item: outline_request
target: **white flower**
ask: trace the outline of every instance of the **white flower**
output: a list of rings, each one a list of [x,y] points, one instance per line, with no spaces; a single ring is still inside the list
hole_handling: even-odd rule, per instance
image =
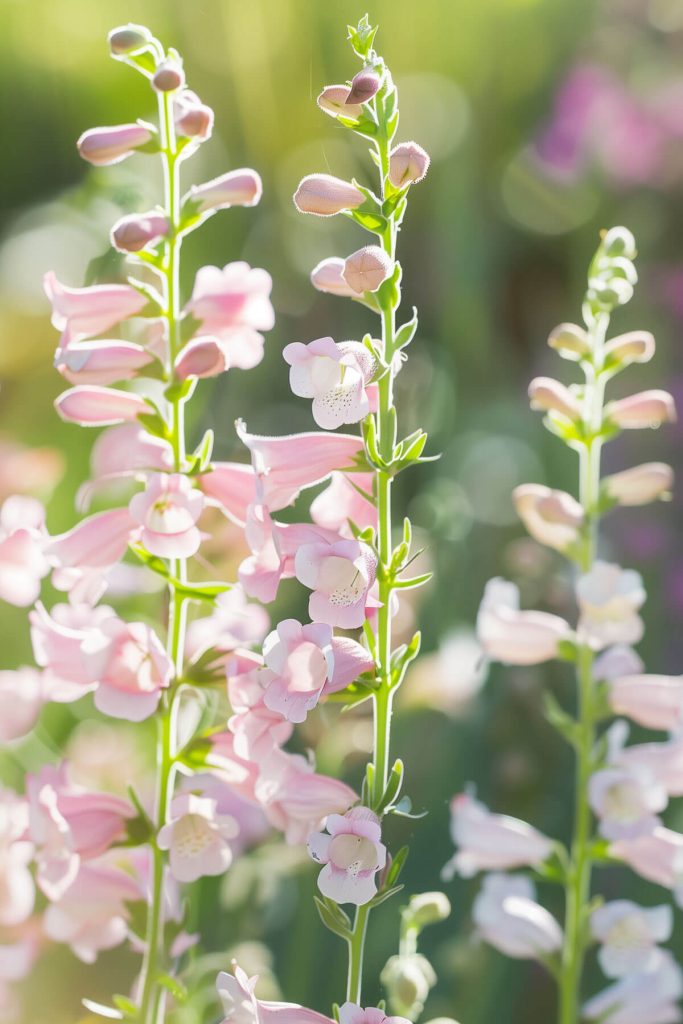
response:
[[[640,574],[632,570],[624,570],[617,565],[597,560],[590,572],[580,577],[577,584],[577,598],[580,608],[579,635],[595,649],[599,650],[612,644],[635,644],[642,638],[643,625],[638,612],[646,597]]]
[[[535,958],[547,955],[561,948],[563,941],[562,930],[553,916],[535,900],[535,887],[529,878],[519,875],[513,876],[495,872],[485,877],[482,888],[473,905],[473,918],[480,936],[488,943],[508,956],[518,958]]]
[[[656,944],[667,941],[671,935],[673,924],[672,908],[668,904],[650,908],[644,908],[629,900],[616,900],[605,904],[594,911],[591,917],[591,928],[593,936],[602,944],[598,957],[603,972],[610,978],[618,978],[640,971],[652,971],[660,965],[661,953]]]

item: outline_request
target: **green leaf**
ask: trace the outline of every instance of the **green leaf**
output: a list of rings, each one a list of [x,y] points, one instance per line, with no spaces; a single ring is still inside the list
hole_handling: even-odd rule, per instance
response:
[[[392,689],[398,688],[402,683],[408,667],[417,656],[419,652],[421,643],[421,631],[416,631],[408,645],[403,645],[394,652],[392,660],[391,685]]]
[[[112,998],[113,1005],[122,1012],[125,1018],[135,1020],[139,1017],[139,1009],[132,1000],[122,995],[114,995]]]
[[[82,1004],[90,1013],[103,1018],[120,1020],[124,1019],[124,1014],[120,1009],[116,1009],[94,1001],[85,998],[81,1000]]]
[[[580,743],[581,728],[580,724],[562,708],[554,696],[546,690],[543,695],[544,712],[547,720],[571,745],[576,747]]]
[[[149,413],[141,413],[137,415],[137,419],[144,427],[147,432],[166,441],[170,442],[172,437],[170,429],[159,412],[151,412]]]
[[[402,759],[396,759],[390,773],[386,787],[375,809],[377,814],[381,815],[385,809],[393,804],[401,789],[403,783],[404,773],[404,765]]]
[[[172,383],[167,386],[164,392],[164,397],[171,403],[183,401],[189,398],[196,387],[197,379],[190,377],[182,381],[177,381]]]
[[[378,892],[374,898],[366,905],[370,908],[373,908],[381,904],[404,889],[403,883],[389,888],[385,888]]]
[[[187,1002],[189,995],[187,988],[179,979],[169,974],[164,973],[157,976],[158,982],[172,995],[174,999],[181,1004]]]
[[[393,589],[409,589],[416,588],[425,584],[431,580],[434,574],[431,571],[412,578],[395,580],[393,584]]]
[[[314,900],[317,909],[322,922],[329,930],[347,941],[351,940],[352,934],[351,921],[341,907],[328,898],[315,895]]]
[[[405,844],[392,859],[389,869],[386,875],[385,882],[385,887],[392,887],[397,883],[404,865],[409,853],[409,847]]]
[[[233,584],[220,582],[192,583],[186,583],[169,576],[169,584],[174,590],[177,596],[187,600],[193,600],[214,603],[216,597],[225,592],[229,591],[233,588]]]
[[[427,816],[428,810],[416,813],[412,813],[412,802],[408,796],[405,796],[389,809],[390,813],[413,820],[418,820]]]

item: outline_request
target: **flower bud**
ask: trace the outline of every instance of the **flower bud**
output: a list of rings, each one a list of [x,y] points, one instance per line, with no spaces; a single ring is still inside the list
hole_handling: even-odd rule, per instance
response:
[[[259,202],[262,195],[262,182],[257,172],[247,167],[229,172],[202,184],[192,186],[184,201],[192,204],[197,213],[204,213],[237,205],[248,207],[254,206]]]
[[[148,47],[152,40],[152,36],[148,29],[143,26],[132,24],[114,28],[109,34],[108,38],[111,54],[116,57],[136,53]]]
[[[559,353],[563,358],[575,361],[579,360],[590,353],[590,342],[586,331],[578,325],[567,323],[561,323],[551,332],[548,338],[548,345]]]
[[[116,164],[131,155],[135,150],[147,145],[154,137],[155,131],[153,127],[142,122],[94,128],[83,133],[78,140],[77,145],[81,157],[93,165],[100,166]]]
[[[414,894],[410,899],[408,906],[404,913],[411,921],[415,927],[421,930],[428,925],[438,923],[448,918],[451,912],[451,904],[445,893],[437,891]]]
[[[194,139],[201,142],[209,138],[213,129],[214,115],[213,110],[201,102],[198,96],[190,90],[182,90],[174,99],[174,117],[176,132],[182,137]]]
[[[646,331],[633,331],[613,338],[607,342],[604,348],[605,358],[612,362],[627,366],[633,362],[642,363],[648,362],[654,354],[655,348],[655,341],[653,335]]]
[[[119,252],[137,252],[165,237],[169,230],[169,223],[166,217],[160,211],[151,211],[147,213],[126,215],[114,224],[111,231],[111,243]]]
[[[310,276],[311,282],[316,289],[322,292],[348,297],[353,297],[357,294],[348,284],[344,276],[345,261],[337,256],[322,260],[313,270]]]
[[[185,75],[181,64],[176,60],[170,58],[161,62],[158,66],[152,78],[152,85],[159,92],[173,92],[182,88],[185,83]]]
[[[350,91],[345,103],[347,105],[362,104],[368,101],[374,97],[380,88],[381,82],[380,76],[373,69],[366,68],[358,72],[353,78]]]
[[[375,245],[369,245],[351,254],[345,261],[343,272],[344,280],[356,294],[376,291],[391,273],[392,267],[391,259],[383,249]]]
[[[348,118],[359,119],[363,113],[361,103],[349,103],[348,100],[351,90],[348,85],[329,85],[324,88],[317,98],[317,103],[321,110],[334,117],[341,115]]]
[[[387,992],[392,1013],[415,1020],[421,1012],[430,990],[437,983],[436,975],[429,961],[420,954],[394,955],[388,960],[380,975],[380,979]]]
[[[604,489],[608,496],[622,506],[639,506],[667,497],[673,485],[674,473],[672,467],[664,463],[654,462],[640,465],[605,478],[603,482]]]
[[[638,429],[650,427],[660,427],[664,422],[676,422],[676,411],[673,397],[668,393],[662,390],[649,390],[628,397],[609,404],[605,409],[606,417],[614,424],[622,429]]]
[[[389,178],[393,186],[399,190],[420,181],[425,177],[430,163],[430,158],[426,151],[415,142],[407,142],[400,144],[391,151],[389,165]]]
[[[608,257],[624,257],[629,260],[633,260],[637,254],[635,239],[632,233],[627,229],[623,227],[615,227],[610,229],[603,235],[601,245],[604,252]]]
[[[54,402],[58,414],[64,421],[77,423],[83,426],[105,426],[127,421],[134,421],[138,415],[150,412],[150,406],[137,394],[94,385],[79,385],[62,393]]]
[[[532,409],[558,413],[574,422],[578,421],[582,415],[579,403],[570,390],[558,381],[551,378],[539,377],[531,381],[528,391],[530,402]]]
[[[525,484],[517,487],[513,492],[513,503],[520,518],[531,536],[540,543],[560,551],[564,551],[579,540],[579,533],[584,517],[582,506],[568,493],[534,484]]]
[[[303,213],[308,213],[320,216],[331,216],[347,210],[354,209],[361,205],[365,198],[358,188],[351,183],[327,174],[314,174],[304,177],[300,183],[294,196],[294,202],[298,210]]]

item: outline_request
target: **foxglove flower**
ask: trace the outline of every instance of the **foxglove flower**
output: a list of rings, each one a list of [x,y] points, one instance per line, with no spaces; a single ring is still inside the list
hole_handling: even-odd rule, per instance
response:
[[[362,345],[356,342],[345,342],[337,345],[332,338],[326,337],[307,344],[293,343],[283,349],[283,356],[290,365],[290,383],[293,393],[301,397],[313,399],[312,408],[313,416],[318,426],[331,431],[343,424],[355,423],[365,418],[370,410],[370,400],[367,389],[374,372],[375,362],[369,351]]]
[[[132,380],[146,366],[154,360],[154,356],[142,346],[129,342],[103,339],[94,341],[80,342],[71,346],[59,353],[56,362],[56,368],[68,382],[74,385],[107,385],[125,380]]]
[[[624,570],[617,565],[597,560],[589,572],[579,578],[576,588],[578,604],[580,609],[579,634],[586,643],[599,650],[611,644],[630,644],[639,642],[643,633],[643,624],[638,612],[646,597],[641,576],[635,570]]]
[[[330,814],[326,822],[327,833],[313,833],[308,839],[308,851],[313,859],[324,866],[318,877],[318,886],[323,895],[339,904],[350,903],[361,906],[369,902],[377,892],[376,873],[386,865],[386,848],[381,841],[381,825],[376,815],[367,807],[355,807],[344,815]]]
[[[281,1002],[261,1001],[254,995],[258,976],[249,977],[238,965],[234,964],[234,973],[220,972],[217,978],[217,988],[225,1016],[221,1024],[333,1024],[330,1018],[299,1005]]]
[[[388,255],[380,246],[370,245],[364,247],[350,255],[344,262],[343,277],[355,294],[362,294],[366,292],[375,292],[390,275],[392,271],[392,264]]]
[[[44,278],[45,292],[52,305],[52,325],[62,333],[60,348],[65,350],[71,343],[97,336],[124,320],[141,312],[147,304],[147,298],[130,285],[106,284],[81,288],[73,288],[60,283],[53,272],[48,272]]]
[[[526,876],[495,873],[485,876],[481,889],[474,902],[472,914],[478,933],[484,941],[508,956],[523,959],[542,958],[562,948],[563,933],[555,918],[536,901],[535,886]]]
[[[315,266],[310,275],[312,285],[319,291],[344,297],[358,297],[357,293],[347,282],[344,276],[345,261],[337,257],[331,257],[323,260]]]
[[[671,907],[667,905],[650,908],[644,908],[628,900],[614,900],[599,907],[591,914],[591,929],[593,936],[601,945],[598,955],[601,968],[608,978],[617,978],[631,975],[640,971],[648,972],[659,967],[661,953],[656,944],[668,941],[671,936],[673,925],[673,915]]]
[[[560,551],[565,551],[577,543],[584,517],[582,506],[570,495],[562,491],[554,490],[541,485],[525,484],[517,487],[513,492],[513,503],[520,518],[531,536],[540,543]]]
[[[609,700],[611,708],[615,713],[625,715],[646,728],[678,731],[683,723],[683,677],[675,677],[637,674],[624,676],[612,680],[609,685]]]
[[[149,478],[145,491],[137,494],[130,501],[129,510],[134,521],[142,527],[141,541],[149,552],[164,558],[188,558],[195,554],[200,546],[201,536],[196,524],[204,507],[204,498],[201,492],[193,487],[191,482],[186,476],[179,474],[154,474]]]
[[[325,174],[312,174],[303,178],[298,187],[293,197],[294,203],[299,212],[313,214],[319,216],[331,216],[348,210],[352,210],[363,204],[365,198],[362,192],[353,184],[333,176]]]
[[[239,827],[233,816],[218,814],[216,800],[188,793],[176,797],[172,802],[169,822],[158,832],[157,843],[160,849],[169,851],[169,861],[171,872],[176,880],[182,882],[192,882],[203,876],[223,874],[231,864],[233,857],[230,841],[238,835]]]
[[[662,952],[656,970],[636,972],[620,979],[585,1004],[583,1008],[583,1014],[588,1021],[598,1021],[602,1024],[676,1024],[682,1019],[677,1004],[683,992],[683,973],[669,952]]]
[[[230,366],[246,369],[256,366],[262,360],[264,340],[260,332],[270,330],[274,323],[274,314],[270,298],[272,279],[265,270],[251,268],[246,262],[234,262],[223,267],[205,266],[198,271],[190,300],[185,308],[201,325],[199,332],[202,336],[213,335],[218,339]]]
[[[480,871],[506,870],[524,866],[537,867],[552,854],[553,842],[537,830],[523,821],[506,815],[491,813],[483,804],[467,793],[462,793],[451,800],[451,837],[458,851],[442,870],[442,877],[449,880],[456,873],[466,878],[471,877]]]
[[[360,530],[370,527],[377,529],[377,508],[371,496],[373,483],[372,474],[366,473],[351,474],[334,472],[330,478],[329,485],[314,498],[309,509],[312,521],[318,525],[347,537],[353,536],[348,522],[353,522]]]
[[[537,611],[520,611],[519,606],[519,590],[515,584],[496,577],[487,583],[477,618],[477,634],[484,651],[489,658],[509,664],[522,665],[533,665],[556,657],[560,642],[572,639],[572,632],[567,622],[557,616]]]
[[[25,837],[28,821],[27,803],[10,790],[0,788],[0,875],[3,884],[0,888],[0,927],[12,927],[20,924],[28,919],[33,910],[35,898],[35,888],[30,866],[33,856],[33,844]]]
[[[251,652],[238,651],[226,662],[226,673],[228,681],[228,694],[234,714],[228,721],[228,727],[234,736],[234,751],[237,756],[258,764],[274,750],[287,742],[293,731],[293,725],[278,712],[272,710],[265,704],[265,690],[263,660],[260,656]]]
[[[170,227],[168,219],[163,212],[157,209],[146,213],[126,215],[118,220],[111,229],[111,243],[118,250],[125,253],[134,253],[155,245],[167,236]]]
[[[321,110],[334,117],[341,116],[356,120],[362,116],[363,110],[361,103],[347,103],[352,88],[347,85],[327,85],[317,97],[317,103]]]
[[[148,415],[151,410],[145,400],[136,394],[96,385],[80,384],[60,394],[54,404],[58,415],[65,421],[88,427],[102,427],[127,422],[135,422],[140,415]]]
[[[24,607],[33,603],[40,593],[41,581],[48,573],[49,566],[45,556],[45,549],[49,540],[44,526],[45,510],[40,502],[30,497],[13,495],[0,506],[0,599],[17,606]]]
[[[0,718],[0,745],[26,736],[33,728],[38,718],[44,702],[42,678],[39,672],[29,667],[22,667],[15,671],[9,670],[0,670],[0,705],[3,709]]]
[[[600,821],[600,833],[609,840],[630,839],[649,835],[662,822],[657,814],[667,808],[668,796],[663,785],[646,769],[635,766],[621,768],[611,767],[598,771],[591,776],[588,788],[589,803]]]
[[[672,468],[664,463],[653,462],[640,465],[607,477],[603,481],[604,491],[612,500],[623,506],[640,506],[666,497],[672,489],[674,473]]]
[[[616,858],[622,860],[635,872],[642,877],[673,891],[676,901],[679,905],[683,905],[683,835],[661,826],[654,829],[650,834],[631,839],[622,839],[610,844],[610,854]]]
[[[364,624],[369,597],[369,592],[375,581],[377,559],[369,546],[356,540],[340,540],[332,543],[303,544],[295,555],[295,571],[298,580],[313,591],[309,601],[309,615],[314,621],[351,630]]]
[[[192,185],[183,202],[200,215],[231,207],[235,205],[249,207],[257,205],[262,195],[262,182],[257,172],[249,168],[242,168],[224,174],[200,185]]]
[[[399,190],[423,180],[429,168],[430,158],[424,149],[415,142],[406,142],[398,145],[391,151],[389,166],[389,177],[393,186]]]

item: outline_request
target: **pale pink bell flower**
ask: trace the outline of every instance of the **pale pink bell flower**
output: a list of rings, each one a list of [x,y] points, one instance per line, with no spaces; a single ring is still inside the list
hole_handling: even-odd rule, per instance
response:
[[[549,346],[558,352],[563,358],[573,361],[578,361],[590,353],[591,345],[590,340],[584,328],[572,323],[561,323],[551,331],[547,342]]]
[[[304,544],[297,551],[295,557],[295,573],[298,580],[312,591],[309,601],[309,613],[312,620],[341,628],[352,629],[363,625],[369,600],[369,593],[375,581],[377,565],[377,559],[371,548],[362,542],[344,539],[331,543],[327,542]]]
[[[80,157],[95,166],[107,166],[121,162],[138,149],[146,146],[155,138],[156,132],[153,126],[141,121],[133,123],[99,127],[85,131],[76,142]]]
[[[323,260],[317,264],[311,272],[310,279],[312,284],[318,291],[345,297],[358,297],[358,293],[348,284],[344,276],[345,260],[338,257],[331,257]]]
[[[340,1024],[409,1024],[408,1019],[400,1016],[388,1016],[383,1009],[372,1007],[363,1008],[354,1003],[347,1001],[339,1009],[339,1018]]]
[[[624,570],[618,565],[597,560],[589,572],[579,578],[576,585],[576,591],[580,612],[578,631],[583,640],[597,650],[613,644],[636,644],[643,636],[643,624],[638,612],[645,600],[646,595],[640,574],[633,570]]]
[[[223,1009],[224,1016],[222,1024],[335,1024],[331,1019],[297,1004],[259,1000],[254,993],[259,976],[250,977],[234,962],[232,974],[223,971],[218,974],[216,985]]]
[[[584,518],[582,506],[568,493],[536,484],[524,484],[515,488],[512,497],[516,511],[531,536],[540,543],[560,551],[565,551],[578,542]]]
[[[389,170],[389,178],[393,186],[398,189],[402,189],[408,186],[422,181],[426,175],[430,164],[430,158],[426,151],[416,143],[411,141],[398,144],[390,153]]]
[[[352,474],[335,472],[331,475],[329,485],[315,497],[311,503],[309,510],[312,521],[317,525],[340,534],[345,537],[353,537],[348,521],[353,522],[360,530],[370,527],[377,529],[377,509],[373,500],[364,495],[372,495],[373,481],[373,474],[367,473]]]
[[[135,421],[139,415],[150,414],[151,408],[140,395],[100,386],[83,384],[71,388],[61,394],[54,402],[55,409],[62,420],[88,427],[97,427]]]
[[[0,717],[0,744],[5,744],[24,737],[33,729],[39,717],[44,701],[43,687],[41,673],[30,667],[22,667],[16,670],[0,670],[0,706],[2,710]]]
[[[54,605],[50,613],[39,602],[29,615],[33,651],[36,662],[43,670],[42,678],[45,698],[56,702],[73,702],[96,688],[97,681],[106,664],[108,641],[102,630],[102,624],[114,615],[113,610],[105,605],[95,608],[62,604]]]
[[[210,614],[195,619],[187,626],[185,649],[187,657],[193,662],[211,652],[215,653],[215,659],[211,664],[224,663],[227,656],[238,648],[262,643],[268,631],[270,623],[269,615],[260,604],[248,601],[242,588],[236,584],[232,589],[217,596]]]
[[[25,607],[33,603],[40,595],[41,581],[49,571],[49,564],[45,553],[49,538],[45,529],[45,510],[41,502],[34,498],[22,495],[11,495],[0,505],[0,599],[16,606]]]
[[[616,714],[623,714],[639,724],[648,728],[670,731],[678,731],[683,724],[683,677],[675,677],[658,675],[634,674],[612,679],[609,686],[609,702],[612,709]]]
[[[0,927],[13,927],[22,923],[28,919],[33,911],[35,898],[35,887],[30,867],[33,857],[33,844],[27,840],[28,810],[26,802],[9,789],[0,788],[0,880]]]
[[[362,344],[350,341],[337,344],[330,336],[305,344],[297,342],[287,345],[283,351],[283,357],[290,366],[290,387],[296,396],[313,399],[312,412],[317,425],[331,431],[344,424],[360,422],[370,412],[371,404],[368,387],[375,371],[375,361],[371,354]]]
[[[232,862],[233,856],[230,841],[236,837],[239,830],[237,822],[232,816],[218,814],[216,800],[187,793],[177,796],[172,802],[169,822],[158,832],[157,843],[160,849],[169,851],[169,861],[171,872],[176,880],[182,882],[192,882],[203,876],[223,874]]]
[[[543,958],[561,949],[563,942],[563,932],[554,917],[536,901],[535,887],[530,879],[521,875],[509,875],[502,873],[493,873],[486,876],[472,907],[472,917],[479,936],[486,942],[509,957],[525,959]]]
[[[656,970],[635,972],[618,980],[586,1003],[583,1008],[583,1016],[590,1021],[598,1021],[602,1024],[678,1024],[682,1019],[677,1003],[683,993],[683,973],[669,952],[662,950]]]
[[[205,378],[213,377],[227,371],[230,365],[226,352],[218,338],[209,337],[195,337],[181,350],[175,360],[174,367],[175,376],[180,380],[184,380],[190,377]]]
[[[352,210],[362,205],[365,200],[363,193],[353,184],[328,174],[311,174],[302,179],[293,197],[294,204],[301,213],[307,213],[319,216],[332,216],[347,210]]]
[[[458,851],[442,870],[442,878],[451,879],[456,873],[466,878],[471,877],[480,871],[502,871],[524,866],[538,867],[552,854],[553,842],[526,822],[506,815],[492,813],[469,793],[462,793],[451,800],[451,837]]]
[[[141,541],[148,551],[163,558],[189,558],[198,551],[201,541],[201,536],[196,524],[204,508],[204,496],[185,475],[175,474],[154,474],[149,477],[145,490],[133,496],[129,504],[129,510],[132,517],[142,528]]]
[[[604,346],[604,354],[606,361],[615,363],[619,365],[628,365],[632,363],[647,363],[655,353],[655,339],[649,331],[636,330],[610,339]]]
[[[664,463],[653,462],[640,465],[605,478],[602,485],[608,496],[622,506],[639,506],[667,497],[673,487],[674,473],[672,467]]]
[[[103,623],[102,630],[108,642],[105,662],[97,680],[98,684],[94,697],[95,706],[104,714],[134,722],[142,721],[155,712],[161,698],[162,690],[169,685],[173,674],[172,664],[163,645],[152,628],[143,622],[126,622],[115,615]]]
[[[614,900],[604,904],[593,911],[590,918],[592,936],[601,944],[598,956],[601,968],[608,978],[617,978],[627,976],[640,971],[651,971],[659,965],[661,953],[656,944],[668,941],[673,930],[673,912],[669,905],[645,908],[629,900]]]
[[[683,738],[676,737],[666,742],[654,742],[630,745],[622,747],[613,758],[615,764],[628,768],[638,768],[648,770],[665,789],[669,796],[683,796]]]
[[[662,823],[658,813],[665,809],[668,803],[668,796],[665,788],[653,774],[643,767],[634,766],[608,767],[594,773],[589,780],[588,790],[589,804],[599,820],[599,828],[601,835],[610,840],[631,839],[650,834]]]
[[[650,834],[630,839],[622,839],[612,843],[609,848],[610,855],[625,862],[632,870],[642,877],[673,891],[677,905],[683,905],[683,835],[659,825]]]
[[[309,836],[307,845],[309,853],[314,860],[324,866],[318,877],[318,887],[324,896],[339,904],[350,903],[361,906],[369,902],[377,893],[376,874],[386,865],[386,848],[381,841],[381,827],[379,819],[368,807],[354,807],[344,815],[330,814],[326,821],[327,833],[317,832]]]
[[[256,501],[257,481],[256,474],[250,464],[222,462],[213,462],[209,470],[197,478],[197,484],[210,503],[218,506],[224,515],[239,526],[244,526],[247,521],[249,507]]]
[[[147,298],[131,286],[120,284],[107,284],[78,288],[73,288],[60,283],[52,270],[44,276],[44,289],[52,305],[52,325],[63,334],[60,343],[61,349],[67,348],[70,343],[98,336],[123,320],[140,313],[147,304]]]
[[[184,138],[192,139],[194,144],[192,148],[211,137],[214,121],[214,111],[201,101],[197,94],[187,88],[173,96],[173,108],[176,133]]]
[[[293,731],[293,725],[277,711],[271,710],[265,703],[265,686],[263,680],[263,658],[254,652],[239,650],[226,662],[226,670],[229,700],[234,713],[228,721],[228,726],[234,738],[234,751],[237,756],[258,764],[274,750],[287,742]]]
[[[581,417],[581,407],[575,395],[564,385],[555,379],[544,377],[537,377],[530,382],[528,390],[531,409],[555,413],[572,422],[578,422]]]
[[[143,368],[154,361],[154,356],[143,347],[131,342],[101,339],[75,343],[59,353],[55,362],[56,370],[72,385],[107,385],[136,377]]]
[[[622,429],[640,429],[658,427],[664,423],[676,421],[676,411],[673,397],[667,392],[660,390],[651,390],[632,395],[626,398],[609,403],[605,408],[605,417],[611,422]]]
[[[516,665],[533,665],[557,657],[559,642],[571,640],[573,634],[567,622],[559,617],[548,613],[536,611],[520,611],[519,606],[519,589],[515,584],[499,578],[494,578],[487,583],[477,618],[477,635],[486,655],[493,660]]]
[[[46,556],[58,569],[107,569],[122,559],[133,536],[138,528],[127,508],[119,508],[96,513],[83,519],[70,530],[52,537],[46,547]]]

